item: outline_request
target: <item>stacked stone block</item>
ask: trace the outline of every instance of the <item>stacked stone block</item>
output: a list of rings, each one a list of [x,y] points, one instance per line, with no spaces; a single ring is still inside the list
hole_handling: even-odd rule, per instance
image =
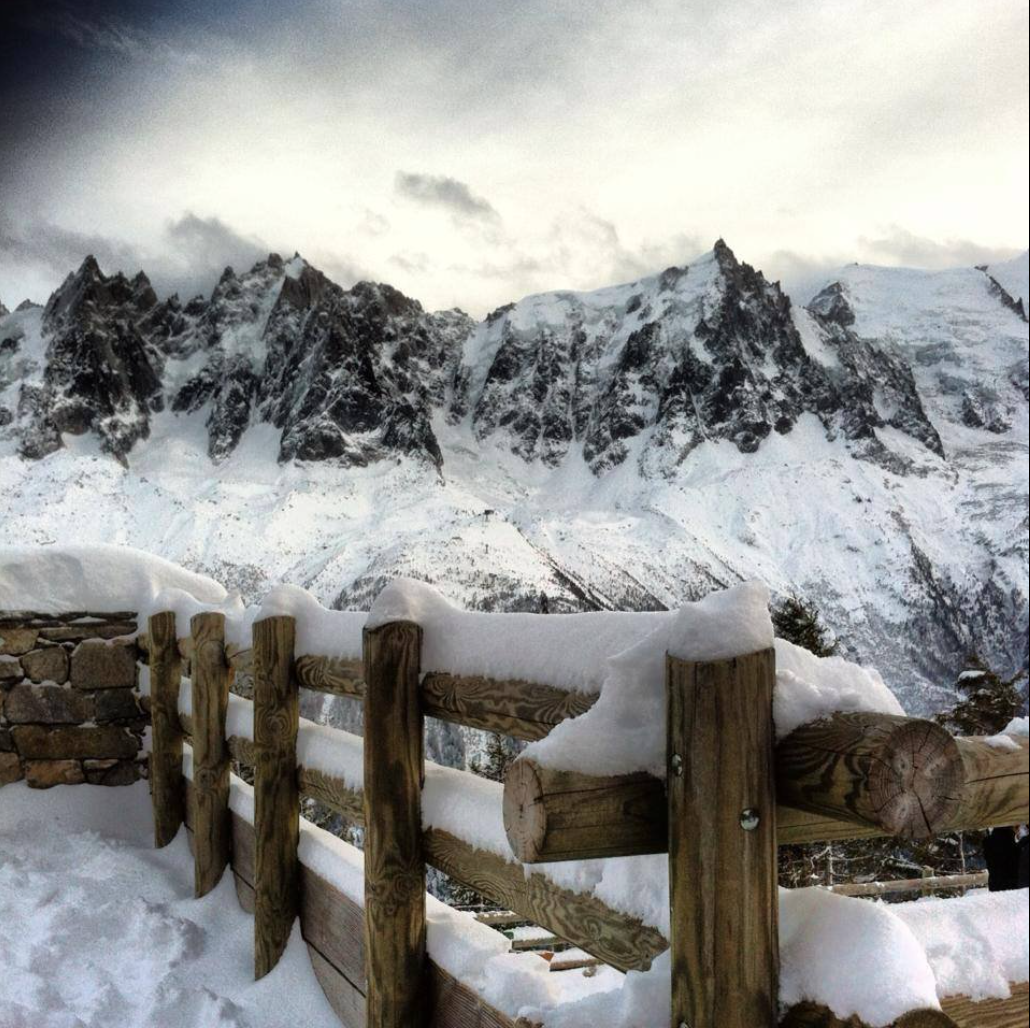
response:
[[[21,612],[0,612],[0,785],[24,778],[29,786],[43,788],[59,784],[129,785],[146,773],[141,739],[149,719],[137,689],[136,623],[134,614],[94,614],[83,612],[55,616]]]

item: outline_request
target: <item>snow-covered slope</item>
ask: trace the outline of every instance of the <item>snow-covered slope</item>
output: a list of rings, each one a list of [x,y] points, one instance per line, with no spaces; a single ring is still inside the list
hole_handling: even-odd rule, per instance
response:
[[[502,308],[477,325],[459,312],[431,314],[389,287],[364,283],[343,291],[302,260],[270,257],[245,274],[226,273],[210,299],[157,301],[143,276],[105,278],[88,262],[41,308],[24,309],[0,319],[0,543],[120,542],[156,552],[254,594],[280,579],[308,586],[326,603],[366,608],[387,578],[405,574],[432,581],[465,606],[490,609],[568,609],[669,607],[745,577],[762,577],[776,592],[797,591],[816,601],[852,656],[876,664],[914,712],[944,702],[965,652],[977,648],[995,665],[1015,669],[1027,663],[1028,525],[1027,324],[998,267],[937,272],[847,267],[804,309],[720,244],[688,267],[594,293],[545,293]]]

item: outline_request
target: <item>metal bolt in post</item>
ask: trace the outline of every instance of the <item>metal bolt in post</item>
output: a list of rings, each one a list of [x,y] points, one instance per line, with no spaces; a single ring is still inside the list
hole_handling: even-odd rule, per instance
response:
[[[753,831],[758,827],[760,820],[759,812],[753,808],[746,808],[741,812],[740,819],[740,825],[746,831]]]

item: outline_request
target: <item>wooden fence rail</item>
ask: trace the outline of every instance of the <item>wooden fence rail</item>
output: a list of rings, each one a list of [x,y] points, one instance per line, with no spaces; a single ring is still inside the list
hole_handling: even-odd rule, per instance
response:
[[[530,682],[420,671],[421,632],[417,625],[395,622],[366,629],[363,660],[293,655],[294,620],[283,616],[255,623],[252,646],[228,646],[217,615],[197,615],[189,639],[175,641],[173,614],[156,614],[147,627],[154,723],[152,771],[156,844],[168,843],[184,819],[191,833],[199,889],[214,885],[222,858],[231,862],[242,904],[255,911],[255,972],[258,977],[275,967],[297,915],[325,994],[346,1024],[387,1028],[425,1024],[463,1028],[516,1028],[511,1021],[437,966],[426,954],[425,866],[429,864],[586,953],[620,970],[646,969],[660,952],[672,947],[672,1025],[709,1028],[777,1023],[776,845],[881,834],[918,838],[953,830],[1027,820],[1027,742],[1004,745],[952,737],[931,722],[881,715],[843,715],[802,727],[774,747],[772,708],[774,661],[772,650],[707,664],[667,659],[667,781],[640,774],[598,778],[552,770],[521,757],[504,785],[504,817],[513,857],[482,851],[440,828],[422,828],[421,795],[426,776],[422,722],[426,715],[531,741],[590,708],[597,696]],[[671,938],[587,894],[572,893],[526,863],[668,852]],[[299,688],[353,698],[365,703],[364,784],[360,789],[323,770],[297,764]],[[364,903],[351,899],[298,861],[299,799],[309,795],[364,829]],[[253,739],[226,735],[226,697],[229,674],[250,674],[254,679]],[[255,768],[255,824],[227,811],[228,755]],[[178,680],[183,659],[192,665],[192,714],[178,711]],[[184,733],[193,739],[194,781],[185,784],[180,770]],[[963,1024],[937,1012],[926,1024]],[[793,1011],[796,1023],[810,1023],[812,1011]]]

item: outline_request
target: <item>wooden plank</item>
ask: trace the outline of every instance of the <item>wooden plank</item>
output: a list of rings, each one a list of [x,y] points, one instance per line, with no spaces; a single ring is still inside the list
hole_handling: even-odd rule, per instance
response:
[[[561,888],[538,872],[526,874],[522,865],[487,851],[480,850],[444,831],[429,828],[424,835],[425,856],[429,863],[498,904],[518,912],[527,920],[547,929],[570,944],[589,951],[607,964],[621,970],[646,970],[660,953],[668,948],[668,942],[659,931],[589,895]]]
[[[425,867],[422,849],[421,793],[423,777],[423,723],[419,700],[420,626],[407,622],[392,622],[364,631],[364,675],[366,683],[364,730],[364,792],[365,950],[367,973],[367,1023],[370,1028],[409,1028],[425,1023],[424,979],[426,923],[425,898]]]
[[[308,951],[314,973],[331,1007],[343,1024],[349,1028],[366,1028],[366,999],[364,994],[343,974],[313,946],[309,945]]]
[[[527,877],[521,864],[478,849],[446,832],[431,828],[423,833],[424,860],[500,906],[509,906],[516,913],[504,915],[517,921],[530,921],[548,929],[572,945],[595,952],[606,963],[621,970],[646,970],[657,955],[669,947],[662,933],[588,895],[563,889],[539,873]],[[302,794],[317,799],[355,824],[364,824],[363,792],[349,788],[341,780],[300,767],[299,780]],[[232,753],[245,764],[253,764],[253,743],[233,736],[229,740]],[[189,735],[189,718],[181,718],[185,730]],[[309,790],[307,785],[317,783],[315,789]]]
[[[152,732],[152,747],[150,759],[150,777],[154,822],[155,847],[165,847],[174,839],[184,819],[184,795],[181,770],[182,766],[183,740],[178,714],[178,703],[182,666],[176,643],[176,618],[174,612],[161,612],[150,617],[148,631]]]
[[[779,743],[776,753],[777,795],[780,803],[883,830],[888,835],[909,839],[925,839],[939,833],[958,808],[963,778],[963,762],[957,743],[944,728],[932,721],[878,713],[850,712],[800,726]]]
[[[358,1026],[364,1022],[354,1019],[358,996],[364,996],[364,909],[315,872],[302,864],[301,932],[308,946],[315,972],[331,1005],[344,1024]],[[427,994],[422,996],[429,1016],[428,1028],[529,1028],[520,1021],[518,1025],[478,996],[468,987],[429,960],[426,969]],[[233,837],[232,864],[240,893],[245,897],[253,894],[255,827],[234,812],[232,816]],[[332,980],[332,973],[343,979],[343,983]],[[247,909],[248,898],[243,898],[240,903]],[[187,793],[192,792],[192,783],[187,783]]]
[[[305,796],[319,801],[332,809],[354,824],[364,824],[364,800],[362,791],[349,788],[343,781],[318,770],[299,767],[299,780],[301,791]]]
[[[225,729],[230,675],[224,652],[224,615],[216,612],[200,612],[191,618],[192,662],[192,727],[194,802],[193,828],[195,839],[195,893],[198,897],[206,895],[216,886],[229,862],[231,845],[228,803],[229,795],[229,755]]]
[[[772,712],[775,660],[772,648],[733,659],[704,663],[685,662],[669,655],[666,660],[670,919],[672,978],[672,1025],[699,1028],[773,1028],[777,1022],[779,964],[774,739]]]
[[[1030,1014],[1030,986],[1025,982],[1011,985],[1011,997],[1004,999],[994,999],[975,1002],[966,997],[949,997],[941,1000],[942,1010],[961,1028],[1026,1028]]]
[[[297,849],[299,837],[299,795],[296,752],[299,721],[298,683],[293,673],[295,626],[293,617],[275,616],[254,623],[253,635],[255,783],[255,979],[259,979],[274,968],[285,949],[300,905]]]
[[[423,712],[439,719],[532,741],[543,738],[559,723],[588,711],[598,696],[559,689],[548,685],[518,680],[498,680],[475,676],[461,676],[442,673],[431,673],[423,676],[422,687]]]
[[[929,892],[960,888],[985,887],[988,882],[988,873],[984,871],[962,874],[953,874],[901,880],[870,882],[853,882],[830,886],[829,891],[850,896],[876,896],[901,892],[916,891]]]

